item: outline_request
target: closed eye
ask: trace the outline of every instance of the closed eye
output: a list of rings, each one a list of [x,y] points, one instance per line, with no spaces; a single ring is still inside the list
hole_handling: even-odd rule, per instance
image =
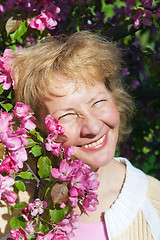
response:
[[[58,119],[60,123],[60,124],[64,124],[70,122],[75,119],[77,118],[77,114],[75,113],[67,113],[63,115],[58,118]]]
[[[96,105],[97,104],[102,103],[108,101],[106,99],[103,99],[99,100],[95,102],[94,102],[92,106]]]
[[[58,120],[63,119],[61,118],[65,118],[76,115],[75,113],[67,113],[63,115],[58,118]]]

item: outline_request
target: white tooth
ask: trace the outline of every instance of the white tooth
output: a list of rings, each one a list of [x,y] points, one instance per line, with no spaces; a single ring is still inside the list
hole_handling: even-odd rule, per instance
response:
[[[88,148],[88,145],[84,145],[85,148]]]
[[[94,147],[100,144],[104,141],[105,137],[105,134],[102,138],[95,142],[88,144],[84,145],[85,148],[89,148]]]

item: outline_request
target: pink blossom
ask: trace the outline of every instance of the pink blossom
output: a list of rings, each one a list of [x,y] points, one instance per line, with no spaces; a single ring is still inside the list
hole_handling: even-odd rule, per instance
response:
[[[73,208],[76,208],[78,204],[78,197],[79,193],[77,189],[74,187],[70,189],[69,192],[70,195],[68,200],[70,204]]]
[[[57,224],[56,228],[60,228],[62,232],[65,232],[67,237],[68,237],[72,238],[74,235],[74,230],[79,226],[78,222],[80,218],[80,216],[78,215],[74,215],[74,211],[73,210],[70,214],[70,217],[66,218],[59,223]],[[58,230],[57,232],[56,230],[55,235],[60,232]]]
[[[44,233],[39,233],[37,236],[36,240],[54,240],[55,238],[54,237],[54,233],[51,233],[51,230],[49,233],[45,235]]]
[[[35,129],[36,128],[36,124],[33,122],[32,121],[37,119],[33,116],[31,115],[33,114],[30,114],[22,118],[20,126],[23,128],[27,128],[26,129],[31,131]]]
[[[69,177],[72,170],[72,169],[69,165],[66,160],[62,160],[62,162],[60,164],[59,169],[53,168],[52,168],[51,172],[52,176],[63,181],[66,181],[70,179],[70,177]]]
[[[12,157],[11,156],[7,156],[2,162],[0,168],[0,172],[6,171],[4,172],[9,173],[10,173],[10,174],[14,172],[16,163]]]
[[[136,13],[133,17],[134,21],[135,19],[134,26],[136,29],[140,29],[138,28],[140,27],[142,23],[146,26],[150,26],[152,23],[153,22],[149,19],[152,15],[152,12],[149,10],[147,10],[143,11],[142,9],[138,8],[136,11]]]
[[[55,140],[55,135],[53,134],[49,134],[47,138],[46,139],[46,144],[45,144],[47,151],[51,151],[53,155],[54,155],[58,156],[60,153],[62,149],[62,143],[56,143]]]
[[[0,119],[0,133],[5,132],[7,132],[9,127],[9,123],[8,119]]]
[[[23,161],[26,161],[28,157],[27,158],[27,153],[24,147],[25,146],[27,146],[29,142],[25,135],[26,134],[26,130],[24,129],[17,129],[15,132],[9,127],[15,123],[13,121],[12,123],[13,115],[14,114],[10,114],[1,111],[0,114],[0,142],[2,142],[5,146],[7,149],[8,156],[4,159],[0,167],[0,171],[4,171],[7,173],[12,173],[13,171],[17,171],[20,169],[18,168],[23,168]]]
[[[0,83],[3,83],[3,89],[6,90],[8,90],[12,85],[14,88],[14,79],[13,81],[12,76],[10,70],[10,64],[12,57],[11,55],[12,51],[11,49],[6,49],[3,54],[3,56],[0,56],[0,72],[1,70],[0,79]]]
[[[79,168],[79,172],[78,170],[77,173],[72,176],[71,182],[71,186],[73,186],[80,190],[81,190],[81,192],[85,191],[86,187],[86,184],[88,184],[88,180],[86,179],[86,175],[84,171],[80,169]],[[87,175],[88,177],[88,174]]]
[[[150,8],[151,10],[152,6],[153,0],[141,0],[142,6],[145,8]]]
[[[45,7],[44,5],[44,9],[52,13],[52,18],[53,18],[59,21],[61,20],[58,14],[60,13],[61,9],[57,6],[54,4],[52,3],[54,2],[48,2],[48,3]]]
[[[85,197],[85,198],[83,202],[83,211],[85,212],[86,210],[91,211],[95,211],[96,209],[96,205],[100,204],[99,203],[97,199],[97,194],[90,192],[92,193],[87,194]]]
[[[155,14],[159,19],[160,17],[160,8],[159,8],[155,10]]]
[[[58,134],[64,134],[64,128],[60,125],[58,125],[58,120],[56,119],[52,119],[54,118],[50,115],[47,115],[45,118],[45,122],[47,130],[53,134],[55,140],[58,136]]]
[[[32,216],[36,216],[38,214],[42,214],[44,212],[44,208],[48,207],[47,206],[47,203],[44,201],[39,200],[41,199],[37,199],[33,202],[35,203],[30,203],[28,207],[28,210],[32,212],[31,213]]]
[[[69,198],[67,198],[67,200],[74,209],[78,204],[79,198],[80,196],[81,200],[81,202],[83,206],[83,201],[82,199],[84,199],[84,204],[83,208],[89,210],[95,209],[95,208],[98,203],[97,196],[93,191],[98,189],[99,183],[97,180],[98,174],[94,172],[92,172],[89,166],[82,161],[80,160],[72,160],[68,163],[64,158],[60,164],[59,169],[53,168],[51,171],[52,176],[62,181],[69,181]]]
[[[16,118],[21,118],[26,116],[28,113],[30,109],[29,105],[25,104],[21,102],[16,102],[16,104],[14,108],[14,114],[18,117]]]
[[[6,193],[5,197],[6,201],[10,204],[16,203],[15,202],[17,198],[17,194],[13,192],[9,192],[11,193],[8,193],[8,196]]]
[[[50,29],[54,29],[57,24],[57,21],[56,20],[52,18],[52,13],[51,13],[47,11],[43,11],[35,18],[37,19],[33,19],[30,23],[30,26],[35,29],[41,30],[43,31],[46,27]]]
[[[31,221],[32,217],[29,212],[27,205],[25,208],[24,206],[24,208],[21,212],[22,217],[23,217],[28,223],[30,219]]]
[[[7,119],[9,122],[12,121],[13,117],[14,117],[13,113],[8,114],[7,112],[3,112],[1,109],[0,114],[0,119]],[[12,123],[9,124],[12,125]]]
[[[64,148],[64,156],[63,154],[64,159],[69,160],[74,153],[75,150],[72,146],[68,146]]]
[[[27,160],[28,158],[27,152],[26,151],[24,147],[20,147],[20,148],[16,150],[11,152],[11,156],[14,160],[16,163],[15,168],[16,173],[18,170],[23,168],[23,162]]]
[[[26,226],[26,230],[27,234],[32,235],[36,232],[35,231],[34,228],[30,222],[27,222]]]
[[[10,230],[11,235],[14,240],[28,240],[27,235],[27,234],[24,229],[20,228],[18,229],[14,229]]]
[[[97,181],[98,175],[98,173],[94,172],[91,171],[88,175],[87,173],[87,183],[86,190],[89,191],[89,190],[96,191],[97,190],[99,186],[99,182]]]
[[[17,197],[17,195],[13,192],[11,191],[13,191],[13,187],[11,186],[15,183],[14,179],[9,176],[2,176],[0,173],[0,199],[5,200],[9,203],[14,203]]]
[[[72,225],[73,229],[75,229],[79,227],[79,223],[78,223],[81,218],[81,216],[77,214],[75,215],[73,210],[70,214],[70,224]]]
[[[0,74],[0,83],[3,83],[3,88],[4,90],[8,90],[12,85],[13,83],[12,82],[12,78],[11,80],[10,74],[3,70],[4,73],[2,74]]]
[[[5,49],[4,54],[3,52],[3,57],[0,56],[0,60],[3,64],[3,67],[8,71],[10,71],[10,61],[12,58],[12,50],[10,49]]]
[[[15,133],[20,140],[21,140],[22,146],[27,146],[29,143],[29,141],[26,134],[27,132],[27,130],[23,128],[18,128],[15,132]]]
[[[53,239],[56,240],[69,240],[69,237],[63,232],[59,231],[58,230],[55,234]]]
[[[23,144],[20,137],[18,137],[15,135],[11,136],[12,137],[8,136],[8,138],[5,138],[7,139],[3,142],[8,149],[8,150],[13,151],[18,149],[23,146]]]
[[[61,20],[59,16],[60,10],[61,9],[52,2],[46,1],[44,0],[40,2],[43,4],[43,11],[34,19],[30,22],[30,26],[33,28],[40,30],[44,30],[46,27],[50,29],[54,29],[57,25],[58,23],[56,22]]]
[[[21,125],[20,123],[21,128],[26,128],[28,130],[34,130],[36,128],[36,124],[33,122],[32,121],[37,119],[29,112],[30,108],[29,105],[19,102],[17,102],[14,108],[14,114],[18,117],[16,118],[21,118]]]

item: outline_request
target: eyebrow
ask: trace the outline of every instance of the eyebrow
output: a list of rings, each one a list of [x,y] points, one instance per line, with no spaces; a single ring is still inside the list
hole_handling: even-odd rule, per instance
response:
[[[101,97],[103,95],[104,97],[105,93],[103,92],[99,92],[99,93],[87,102],[87,104],[90,104],[91,103],[99,97]]]

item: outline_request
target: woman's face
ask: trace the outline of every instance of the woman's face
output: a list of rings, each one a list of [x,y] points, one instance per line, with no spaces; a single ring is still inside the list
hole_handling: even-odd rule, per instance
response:
[[[45,106],[47,110],[47,114],[51,114],[55,118],[59,119],[59,124],[65,128],[65,135],[68,137],[70,145],[74,147],[76,151],[75,150],[74,156],[77,158],[82,160],[90,166],[94,170],[98,169],[98,168],[103,166],[113,160],[118,136],[120,117],[119,119],[119,114],[111,94],[106,88],[103,83],[98,83],[93,86],[87,86],[85,83],[80,85],[78,90],[76,89],[74,83],[70,83],[67,85],[62,86],[61,91],[65,93],[65,96],[58,97],[54,97],[49,101],[45,101]]]

